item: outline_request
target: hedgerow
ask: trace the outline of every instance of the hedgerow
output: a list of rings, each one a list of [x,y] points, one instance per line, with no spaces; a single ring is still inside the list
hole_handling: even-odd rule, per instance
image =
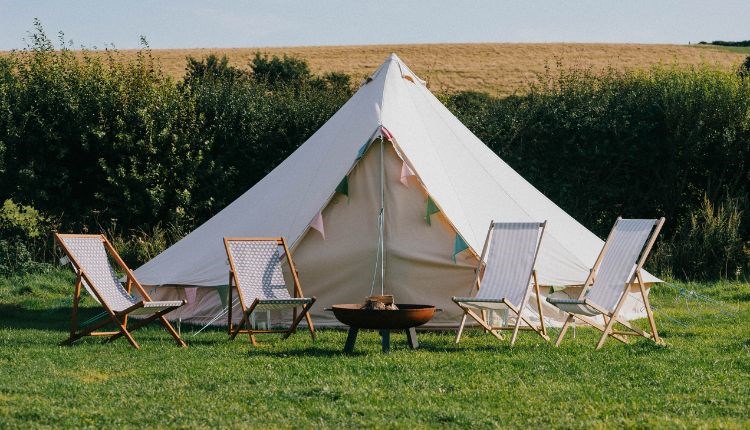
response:
[[[221,57],[187,58],[185,79],[176,81],[164,75],[146,45],[132,61],[111,50],[104,56],[51,43],[38,24],[27,50],[0,58],[0,202],[8,200],[36,211],[65,231],[105,231],[116,237],[132,264],[141,263],[216,213],[265,176],[319,128],[353,93],[349,77],[342,74],[314,75],[302,59],[254,56],[245,68],[232,67]],[[667,226],[651,265],[661,273],[687,278],[736,277],[748,274],[750,158],[750,80],[738,74],[706,68],[662,67],[633,72],[550,69],[523,93],[503,99],[472,92],[441,95],[448,107],[495,152],[556,203],[599,235],[605,236],[615,217],[667,217]],[[49,259],[49,255],[32,250],[28,254]],[[10,239],[6,230],[0,231],[0,239]]]

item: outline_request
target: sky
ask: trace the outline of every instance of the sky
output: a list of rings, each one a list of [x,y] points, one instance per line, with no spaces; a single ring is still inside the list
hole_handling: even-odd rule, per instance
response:
[[[33,0],[0,0],[0,50],[23,49],[36,17],[40,20],[48,36],[55,37],[60,32],[76,47],[96,48],[113,47],[120,49],[139,48],[141,35],[145,37],[151,48],[209,48],[381,44],[501,42],[663,43],[685,44],[702,40],[750,40],[750,0],[577,0],[473,1],[411,0],[353,1],[332,0],[218,1],[73,0],[67,1]]]

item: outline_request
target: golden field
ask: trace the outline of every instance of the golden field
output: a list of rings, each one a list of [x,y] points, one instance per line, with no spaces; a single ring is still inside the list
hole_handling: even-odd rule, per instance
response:
[[[430,88],[436,92],[475,90],[497,95],[507,95],[524,89],[545,67],[560,63],[565,67],[591,68],[595,70],[610,67],[620,70],[641,69],[657,64],[680,65],[707,64],[714,67],[734,69],[748,54],[710,46],[688,45],[614,44],[576,44],[556,43],[534,44],[484,43],[480,44],[443,44],[340,46],[262,48],[168,49],[156,49],[151,52],[166,73],[177,79],[183,77],[187,56],[199,58],[212,54],[226,55],[233,66],[248,68],[248,64],[255,52],[281,56],[285,54],[305,59],[315,73],[344,72],[358,78],[367,76],[392,52],[396,53],[422,78],[428,81]],[[122,58],[132,58],[137,51],[121,51]]]

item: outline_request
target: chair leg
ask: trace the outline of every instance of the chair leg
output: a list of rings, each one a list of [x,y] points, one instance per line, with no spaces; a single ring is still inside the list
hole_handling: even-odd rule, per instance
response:
[[[599,324],[591,318],[580,315],[574,315],[574,317],[591,326],[602,332],[605,330],[605,326]],[[609,337],[611,337],[627,345],[628,341],[624,336],[618,335],[614,333],[610,333]]]
[[[161,323],[170,334],[175,340],[177,344],[182,347],[187,347],[186,343],[182,339],[169,322],[164,316],[159,316]]]
[[[244,324],[247,326],[250,331],[250,335],[251,341],[255,346],[256,344],[255,339],[252,333],[252,328],[250,325],[250,319],[249,321],[250,316],[258,304],[260,300],[256,298],[248,309],[243,311],[243,317],[237,327],[232,333],[229,340],[234,340]]]
[[[455,343],[459,343],[464,327],[468,315],[466,311],[465,310],[460,324],[457,333],[456,340],[455,338]]]
[[[555,344],[555,347],[559,347],[565,334],[569,327],[572,322],[573,322],[574,318],[572,314],[569,314],[559,334]]]
[[[249,328],[248,315],[250,315],[246,312],[245,312],[242,319],[241,320],[236,326],[230,335],[230,340],[234,340],[240,331],[243,326],[244,325],[248,325]]]
[[[170,334],[177,340],[180,340],[176,343],[181,346],[186,346],[179,337],[171,325],[163,316],[175,309],[174,307],[172,308],[168,308],[158,312],[151,315],[147,318],[140,320],[129,328],[131,333],[136,330],[142,327],[147,325],[158,318],[163,318],[162,326],[166,322],[168,326],[165,326]],[[124,333],[120,332],[109,338],[109,341],[113,341],[124,335]]]
[[[311,308],[315,301],[314,297],[311,302],[303,307],[299,315],[297,315],[290,328],[283,337],[283,339],[286,339],[292,334],[296,331],[297,326],[304,316],[308,314],[309,309]]]
[[[640,290],[642,296],[646,311],[649,323],[651,330],[651,335],[653,340],[658,344],[662,344],[663,342],[659,336],[656,325],[652,309],[645,290],[645,286],[641,283],[639,284]]]
[[[127,329],[125,323],[117,321],[119,327],[120,333],[116,334],[109,338],[108,338],[106,342],[110,342],[120,337],[121,336],[125,336],[129,343],[136,349],[140,349],[139,344],[135,340]]]
[[[513,309],[516,314],[516,323],[515,323],[511,338],[510,345],[512,347],[516,341],[522,318],[521,316],[522,308],[517,311]]]
[[[77,324],[78,308],[80,297],[82,281],[80,274],[76,280],[74,296],[72,310],[71,322],[70,333],[70,338],[74,337],[78,329]]]
[[[305,317],[308,327],[308,329],[311,335],[312,340],[314,341],[316,340],[316,336],[314,327],[311,316],[308,311],[305,313]],[[312,297],[313,304],[316,300],[316,297]]]
[[[613,327],[616,322],[616,318],[612,317],[608,317],[607,323],[604,327],[604,329],[599,341],[597,344],[596,349],[600,349],[603,346]]]
[[[86,336],[98,329],[111,322],[113,317],[109,317],[90,327],[82,330],[76,333],[72,333],[68,338],[60,343],[60,345],[69,345],[73,343],[81,338]]]
[[[541,333],[546,340],[549,340],[549,337],[547,333],[546,326],[544,321],[544,317],[540,291],[537,279],[536,278],[536,272],[534,272],[534,282],[536,299],[541,328]]]
[[[520,319],[521,319],[544,339],[549,342],[550,338],[546,333],[544,330],[534,326],[532,322],[530,321],[525,317],[521,315],[519,315]]]
[[[478,315],[470,309],[465,309],[466,313],[470,316],[482,326],[485,331],[491,334],[499,340],[504,340],[504,337],[499,333],[494,330]]]

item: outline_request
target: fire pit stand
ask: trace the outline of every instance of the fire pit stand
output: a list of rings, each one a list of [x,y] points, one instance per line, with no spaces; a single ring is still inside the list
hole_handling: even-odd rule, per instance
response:
[[[386,353],[390,352],[390,335],[393,330],[405,330],[409,348],[415,349],[419,346],[415,328],[428,322],[433,316],[436,310],[435,306],[427,305],[405,304],[397,304],[397,310],[382,310],[362,309],[360,304],[342,304],[333,305],[331,309],[338,320],[349,327],[346,343],[344,347],[344,352],[353,353],[357,336],[360,329],[371,329],[378,330],[381,336],[382,351]]]
[[[344,347],[344,353],[353,353],[357,336],[360,329],[356,327],[350,327],[348,331],[346,343]],[[382,351],[384,353],[390,353],[390,337],[391,329],[380,329],[379,333],[381,337]],[[407,342],[410,349],[417,349],[419,345],[417,338],[415,327],[412,327],[405,330],[407,338]]]

